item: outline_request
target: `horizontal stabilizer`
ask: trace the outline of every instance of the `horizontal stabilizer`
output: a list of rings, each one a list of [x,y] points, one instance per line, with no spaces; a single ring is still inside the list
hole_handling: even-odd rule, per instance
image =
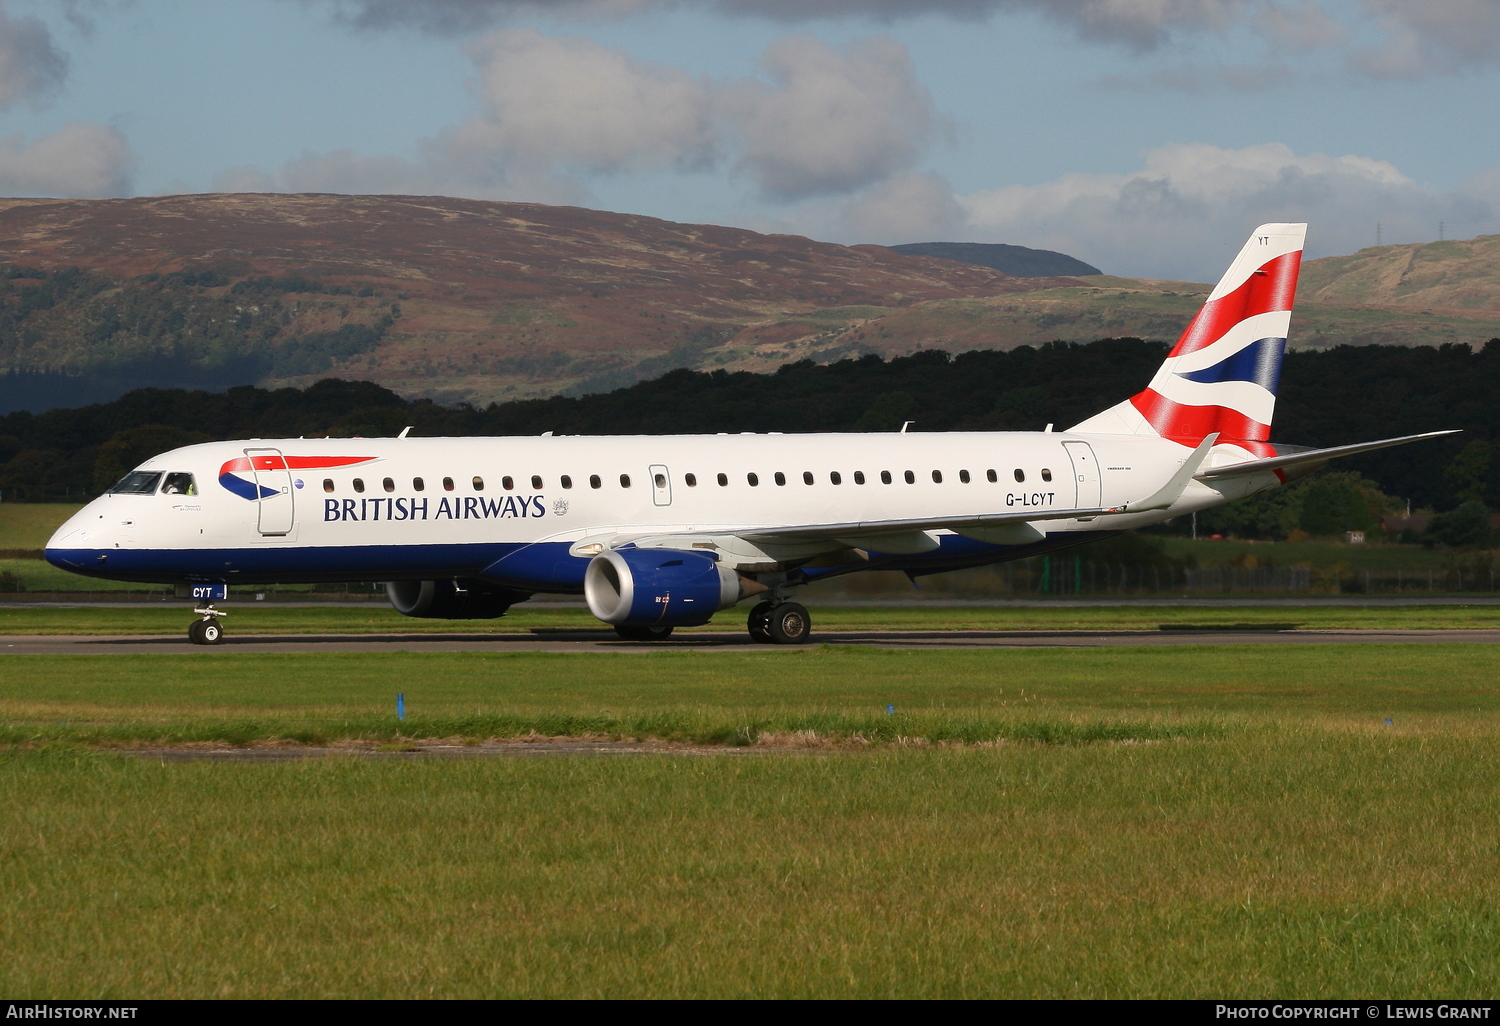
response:
[[[1324,462],[1331,459],[1456,433],[1460,430],[1444,430],[1331,448],[1316,449],[1229,465],[1198,472],[1195,476],[1198,480],[1209,481]]]

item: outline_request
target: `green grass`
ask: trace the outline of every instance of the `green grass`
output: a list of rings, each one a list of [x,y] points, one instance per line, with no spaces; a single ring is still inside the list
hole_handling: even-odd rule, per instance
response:
[[[1494,629],[1500,626],[1500,605],[1380,606],[1154,606],[1149,604],[1084,607],[1055,605],[979,607],[917,606],[823,606],[807,595],[816,633],[849,630],[1144,630],[1178,626],[1222,627],[1295,624],[1300,629]],[[521,608],[498,620],[430,620],[402,617],[383,602],[372,601],[366,606],[324,606],[311,603],[228,602],[225,629],[235,635],[278,634],[465,634],[610,630],[581,607]],[[0,603],[0,635],[56,635],[183,634],[192,617],[190,602],[154,601],[99,608],[55,606],[15,607]],[[684,631],[743,631],[748,608],[740,606],[718,613],[706,627]]]
[[[0,757],[8,909],[0,924],[0,987],[11,993],[81,997],[1256,997],[1287,996],[1488,997],[1499,982],[1497,762],[1490,739],[1324,736],[1291,730],[1204,744],[898,752],[821,756],[543,758],[415,764],[339,760],[258,766],[144,763],[124,757],[57,754]]]
[[[900,737],[973,742],[1006,738],[1050,741],[1217,736],[1224,731],[1287,721],[1341,729],[1395,718],[1404,731],[1442,720],[1444,729],[1491,730],[1500,720],[1500,685],[1495,682],[1496,650],[1489,645],[1385,645],[1365,647],[1307,645],[1294,648],[1177,647],[1171,648],[958,650],[932,652],[821,647],[748,653],[562,654],[540,653],[358,653],[243,655],[216,651],[165,660],[158,656],[6,656],[0,694],[0,743],[144,743],[368,740],[461,737],[468,741],[524,735],[593,735],[749,744],[763,735],[813,730],[827,737],[885,741]],[[406,694],[407,720],[394,720],[396,692]]]
[[[64,522],[81,508],[81,504],[18,503],[2,502],[0,506],[0,550],[39,550],[43,548],[53,532]]]
[[[0,918],[0,990],[40,997],[1338,997],[1486,997],[1500,985],[1500,693],[1491,646],[1415,646],[914,652],[824,649],[739,654],[523,655],[493,653],[236,657],[7,657],[0,681],[0,722],[35,746],[0,750],[0,864],[5,867],[6,916]],[[656,722],[774,729],[899,724],[900,739],[838,751],[445,759],[396,755],[268,763],[161,762],[82,747],[114,740],[209,738],[212,724],[257,724],[262,737],[308,729],[398,744],[391,699],[399,688],[409,701],[404,737],[574,721],[582,729]],[[1002,733],[1009,743],[925,748],[911,740],[968,725]]]

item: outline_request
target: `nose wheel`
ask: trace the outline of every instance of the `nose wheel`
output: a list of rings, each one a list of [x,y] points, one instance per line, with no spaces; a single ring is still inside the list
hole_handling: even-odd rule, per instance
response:
[[[753,608],[749,615],[747,627],[753,641],[765,644],[805,644],[810,638],[811,619],[807,609],[799,603],[789,601],[778,604],[762,603]]]
[[[188,629],[188,638],[193,644],[208,645],[215,645],[222,642],[224,634],[222,626],[217,619],[227,614],[209,605],[193,611],[202,618],[193,622]]]

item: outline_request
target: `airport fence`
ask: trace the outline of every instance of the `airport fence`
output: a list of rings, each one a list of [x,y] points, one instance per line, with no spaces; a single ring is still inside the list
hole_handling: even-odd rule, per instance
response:
[[[1367,570],[1297,566],[1228,566],[1197,568],[1168,565],[1100,562],[1065,556],[1049,556],[917,578],[916,590],[904,575],[892,572],[854,575],[829,581],[817,589],[825,595],[855,598],[1058,598],[1179,596],[1452,595],[1497,593],[1495,568],[1485,565]],[[0,602],[179,603],[172,586],[67,580],[60,572],[36,576],[0,570]],[[366,582],[306,585],[268,585],[231,588],[231,599],[236,602],[385,602],[385,586]]]

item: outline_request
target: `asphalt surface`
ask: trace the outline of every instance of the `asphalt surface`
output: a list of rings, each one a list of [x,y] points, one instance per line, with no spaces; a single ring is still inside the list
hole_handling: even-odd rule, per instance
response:
[[[643,653],[667,651],[738,652],[799,651],[801,646],[754,645],[743,632],[696,632],[679,634],[663,642],[625,642],[609,631],[537,632],[518,634],[237,635],[226,633],[223,644],[197,647],[181,636],[12,636],[0,638],[0,654],[115,654],[186,655],[227,651],[236,653],[423,652],[598,652]],[[1065,631],[915,630],[901,631],[815,631],[810,643],[891,649],[946,649],[1230,645],[1500,643],[1500,630],[1167,630]]]

